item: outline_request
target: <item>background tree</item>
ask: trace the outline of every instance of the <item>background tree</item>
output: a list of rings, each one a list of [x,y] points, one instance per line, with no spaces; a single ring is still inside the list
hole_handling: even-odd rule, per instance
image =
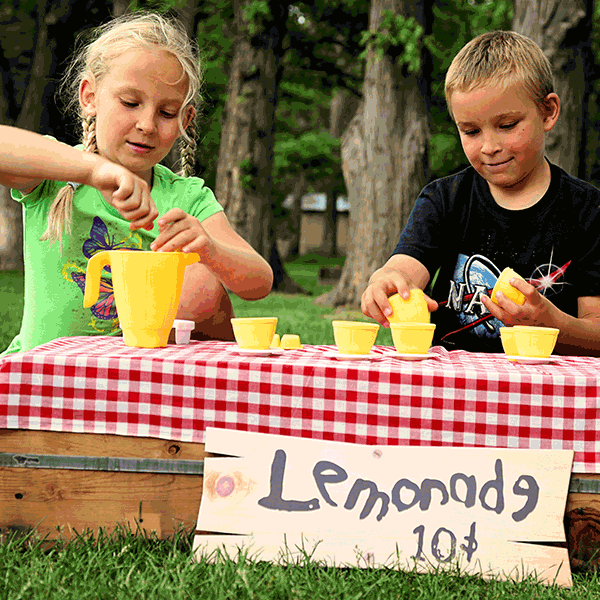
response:
[[[279,100],[279,85],[284,75],[288,86],[299,85],[298,79],[307,77],[330,88],[335,84],[347,86],[353,75],[343,69],[344,43],[356,36],[361,21],[340,11],[339,2],[299,3],[290,9],[280,3],[245,0],[234,4],[234,46],[224,115],[216,183],[216,192],[236,230],[271,263],[275,273],[274,290],[291,291],[298,289],[283,269],[275,238],[275,197],[272,193],[276,106]],[[324,163],[318,156],[311,163]],[[331,35],[322,35],[327,28]],[[364,3],[349,3],[362,7]]]
[[[350,205],[349,250],[338,286],[330,293],[320,298],[320,302],[336,305],[358,304],[370,276],[389,256],[417,195],[425,183],[428,166],[429,129],[427,104],[428,100],[427,83],[422,66],[426,59],[422,40],[429,32],[431,18],[424,0],[409,3],[402,0],[372,0],[369,29],[363,40],[367,48],[362,103],[342,138],[342,164]]]
[[[0,75],[2,79],[2,88],[0,92],[0,123],[51,135],[69,143],[77,143],[74,126],[60,111],[60,106],[55,101],[56,84],[65,61],[71,52],[77,32],[84,26],[97,24],[109,15],[107,4],[94,0],[29,0],[25,2],[16,2],[0,0]],[[8,188],[0,185],[0,270],[23,269],[21,206],[12,199]]]
[[[572,175],[585,179],[589,176],[586,159],[587,133],[589,126],[588,105],[592,82],[593,61],[591,44],[593,0],[573,0],[569,3],[558,0],[544,0],[536,2],[529,0],[514,0],[514,11],[513,30],[530,37],[541,47],[551,63],[555,77],[557,93],[561,100],[561,115],[556,125],[549,134],[546,153],[550,161],[560,166]]]
[[[253,0],[234,0],[233,34],[234,47],[223,119],[215,192],[234,228],[245,239],[270,263],[274,273],[274,290],[293,292],[301,289],[285,272],[278,253],[272,207],[272,177],[274,154],[275,117],[278,89],[282,74],[283,41],[287,16],[287,6],[278,2],[257,2]]]

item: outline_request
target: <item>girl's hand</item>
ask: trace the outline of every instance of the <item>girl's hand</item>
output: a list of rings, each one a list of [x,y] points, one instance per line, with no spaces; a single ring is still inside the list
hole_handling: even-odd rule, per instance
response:
[[[158,216],[158,211],[151,197],[149,186],[145,181],[122,166],[108,161],[102,161],[92,172],[89,183],[100,191],[106,201],[118,211],[120,215],[131,222],[130,226],[131,230],[143,228],[149,231],[154,227],[154,221]]]
[[[155,251],[168,252],[181,251],[199,253],[201,263],[215,254],[216,245],[214,241],[208,234],[198,219],[186,213],[181,208],[172,208],[158,219],[159,235],[150,247]]]
[[[537,291],[532,285],[519,279],[513,278],[508,282],[516,289],[523,293],[525,297],[524,305],[517,304],[500,292],[497,293],[498,304],[494,303],[488,296],[482,294],[481,299],[483,304],[494,317],[498,319],[506,326],[522,325],[541,326],[553,326],[554,320],[552,314],[554,305]]]

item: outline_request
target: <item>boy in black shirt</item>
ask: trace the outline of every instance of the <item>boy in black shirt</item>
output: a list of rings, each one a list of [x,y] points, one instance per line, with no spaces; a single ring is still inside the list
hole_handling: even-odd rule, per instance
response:
[[[449,110],[458,128],[461,144],[471,166],[458,174],[435,181],[422,189],[391,259],[373,274],[362,298],[362,311],[385,326],[389,326],[386,316],[392,311],[386,298],[397,292],[408,298],[410,288],[424,289],[436,328],[434,345],[485,352],[501,352],[499,326],[522,324],[560,328],[556,353],[600,355],[600,191],[549,163],[544,154],[545,134],[555,126],[560,110],[560,101],[554,90],[550,64],[539,47],[529,39],[513,32],[495,31],[476,37],[458,53],[447,72],[445,90]],[[513,269],[527,280],[510,282],[527,297],[522,306],[501,295],[496,305],[488,298],[499,274],[506,266]]]

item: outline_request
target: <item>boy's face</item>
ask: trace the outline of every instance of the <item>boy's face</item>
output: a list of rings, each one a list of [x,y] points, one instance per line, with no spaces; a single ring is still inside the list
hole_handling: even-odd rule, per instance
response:
[[[455,91],[451,97],[451,104],[463,149],[470,163],[488,183],[492,192],[528,192],[528,186],[537,183],[545,168],[544,151],[545,133],[551,130],[556,122],[559,110],[559,100],[555,93],[547,96],[547,108],[543,112],[519,83],[504,88],[489,84],[466,92]]]

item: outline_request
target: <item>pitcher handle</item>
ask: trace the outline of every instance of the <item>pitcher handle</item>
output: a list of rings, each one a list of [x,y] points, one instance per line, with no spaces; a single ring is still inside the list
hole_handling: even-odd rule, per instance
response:
[[[84,308],[90,307],[98,300],[100,288],[101,273],[104,267],[110,264],[110,251],[102,251],[92,256],[88,261],[86,272],[84,297],[83,304]]]

